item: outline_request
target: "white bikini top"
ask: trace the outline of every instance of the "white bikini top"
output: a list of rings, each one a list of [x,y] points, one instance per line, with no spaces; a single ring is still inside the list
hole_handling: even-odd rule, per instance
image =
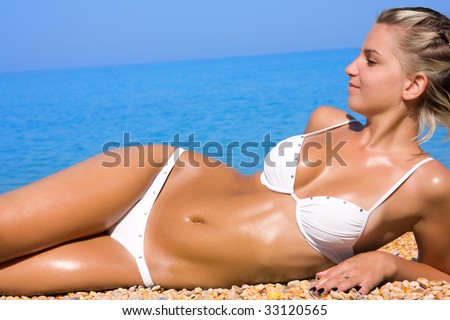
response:
[[[329,196],[317,196],[305,198],[298,198],[294,193],[294,188],[297,165],[303,142],[306,137],[319,134],[357,121],[350,120],[313,132],[288,138],[277,144],[265,157],[264,170],[260,177],[262,184],[272,191],[291,195],[297,203],[296,208],[296,218],[299,229],[307,241],[311,246],[337,264],[354,255],[353,247],[364,231],[368,219],[372,212],[376,209],[412,175],[422,164],[434,159],[430,158],[422,160],[414,166],[396,183],[367,211],[357,205],[343,199]]]

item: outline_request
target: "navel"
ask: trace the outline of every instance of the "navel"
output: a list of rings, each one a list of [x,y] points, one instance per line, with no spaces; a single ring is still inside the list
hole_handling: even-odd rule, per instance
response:
[[[187,217],[186,216],[185,221],[188,222],[196,224],[204,224],[205,222],[205,220],[199,216],[195,215],[192,215]]]

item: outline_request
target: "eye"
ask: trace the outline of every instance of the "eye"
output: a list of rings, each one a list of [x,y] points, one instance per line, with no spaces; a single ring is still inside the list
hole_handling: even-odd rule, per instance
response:
[[[368,58],[366,60],[367,65],[370,66],[374,66],[376,63],[377,62]]]

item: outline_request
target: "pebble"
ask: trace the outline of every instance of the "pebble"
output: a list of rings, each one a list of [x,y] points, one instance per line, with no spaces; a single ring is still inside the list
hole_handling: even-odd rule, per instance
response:
[[[333,291],[320,295],[312,295],[309,291],[316,279],[304,280],[294,280],[287,283],[275,283],[235,286],[228,288],[212,288],[206,289],[198,287],[191,290],[184,289],[180,290],[166,289],[158,285],[148,288],[141,286],[133,286],[129,288],[117,288],[113,290],[98,292],[94,291],[84,292],[72,292],[62,295],[46,296],[42,295],[34,296],[0,296],[0,300],[294,300],[298,299],[303,300],[319,299],[330,300],[450,300],[450,283],[443,281],[433,281],[423,278],[419,278],[414,281],[398,281],[388,282],[373,289],[367,295],[363,295],[355,289],[344,292]],[[417,259],[417,249],[412,233],[408,233],[380,249],[407,259]]]
[[[330,294],[329,294],[332,299],[339,300],[344,300],[345,298],[344,294],[340,292],[335,291],[331,291]]]
[[[417,278],[417,281],[422,288],[427,289],[429,286],[429,281],[427,279],[423,278],[419,278],[418,280]]]

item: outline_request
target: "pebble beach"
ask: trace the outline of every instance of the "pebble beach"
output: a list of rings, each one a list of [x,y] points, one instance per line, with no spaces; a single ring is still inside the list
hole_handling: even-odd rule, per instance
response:
[[[383,283],[366,295],[362,295],[355,289],[345,292],[332,291],[326,294],[318,295],[311,293],[309,289],[313,286],[314,279],[306,280],[294,280],[287,283],[276,283],[236,286],[229,288],[201,288],[177,290],[156,286],[147,288],[142,286],[135,286],[128,288],[119,288],[107,291],[71,292],[65,294],[50,296],[0,296],[0,300],[310,300],[314,299],[333,300],[450,300],[450,282],[420,278],[413,281],[398,281]],[[386,252],[409,259],[417,259],[417,247],[412,233],[407,233],[394,241],[379,249]]]

